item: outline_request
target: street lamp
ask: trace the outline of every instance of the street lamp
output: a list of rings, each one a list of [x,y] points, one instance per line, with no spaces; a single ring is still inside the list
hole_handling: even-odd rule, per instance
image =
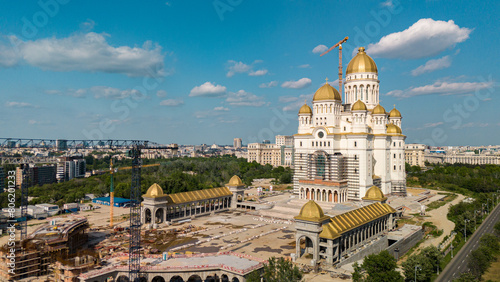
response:
[[[437,274],[439,277],[439,256],[437,256]],[[440,253],[441,248],[441,244],[439,244],[438,246],[438,250]]]
[[[466,219],[464,219],[465,224],[464,228],[464,232],[465,242],[467,242],[466,231],[466,224],[469,220],[470,223],[470,220]]]
[[[474,213],[474,219],[475,223],[474,228],[475,226],[474,230],[476,230],[476,223],[477,213],[481,211],[477,210],[475,210]]]
[[[419,270],[422,270],[420,266],[418,265],[416,265],[415,268],[415,281],[417,281],[417,277],[416,279],[417,275],[416,277],[417,272],[417,268]]]
[[[449,244],[452,246],[450,246],[451,250],[451,259],[453,259],[453,243]]]
[[[490,213],[490,209],[489,204],[490,198],[487,198],[487,207],[488,215]]]

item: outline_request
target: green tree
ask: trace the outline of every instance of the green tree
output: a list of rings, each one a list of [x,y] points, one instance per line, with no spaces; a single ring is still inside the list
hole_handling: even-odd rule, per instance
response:
[[[400,273],[397,270],[396,272],[397,264],[395,259],[386,249],[378,254],[374,254],[364,257],[363,263],[360,267],[356,265],[355,272],[353,275],[353,281],[380,282],[399,282],[404,280]]]
[[[472,274],[478,279],[482,276],[489,267],[491,264],[492,257],[490,251],[488,251],[488,249],[483,246],[482,246],[477,249],[472,251],[470,254],[470,258],[468,264],[468,266]]]
[[[430,246],[423,249],[420,253],[409,256],[407,260],[402,264],[403,271],[407,281],[415,280],[415,267],[417,267],[417,281],[430,281],[433,273],[437,272],[437,268],[440,262],[443,257],[440,251],[434,246]]]
[[[476,279],[476,277],[470,272],[465,272],[461,274],[459,278],[453,280],[453,282],[470,282]]]
[[[485,247],[489,250],[490,250],[492,254],[496,254],[500,251],[500,247],[499,240],[495,235],[488,233],[486,234],[484,234],[480,239],[480,245]]]
[[[500,237],[500,222],[497,222],[494,226],[494,231],[498,237],[499,235]]]
[[[252,272],[246,277],[246,281],[249,282],[260,282],[261,280],[260,270],[256,270]]]
[[[264,272],[263,277],[266,282],[292,282],[301,281],[302,277],[302,274],[296,265],[295,267],[292,262],[285,259],[281,257],[277,259],[275,257],[271,257],[268,261],[268,263],[264,265]]]

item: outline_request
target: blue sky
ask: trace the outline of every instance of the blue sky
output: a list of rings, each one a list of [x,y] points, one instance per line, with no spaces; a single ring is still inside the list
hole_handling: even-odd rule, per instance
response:
[[[194,1],[93,1],[44,0],[20,3],[13,1],[3,2],[0,12],[0,81],[2,137],[89,139],[141,139],[164,143],[195,144],[231,144],[234,137],[241,137],[245,144],[297,132],[297,110],[306,98],[309,104],[313,94],[324,83],[326,76],[337,87],[338,50],[320,58],[320,53],[346,36],[351,37],[344,46],[343,64],[344,70],[357,47],[364,46],[378,65],[380,82],[381,104],[389,111],[394,103],[403,115],[403,133],[407,135],[407,143],[422,142],[431,145],[479,145],[498,144],[500,129],[498,88],[499,2],[495,1],[382,1],[258,1],[236,0]]]

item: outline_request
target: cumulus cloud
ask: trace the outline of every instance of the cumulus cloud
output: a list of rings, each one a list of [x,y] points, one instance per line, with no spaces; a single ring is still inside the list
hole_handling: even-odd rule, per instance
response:
[[[205,83],[199,86],[194,87],[191,91],[189,95],[191,97],[201,96],[210,97],[218,97],[223,96],[226,92],[226,88],[225,86],[217,85],[212,84],[214,83],[209,82],[205,82]]]
[[[393,96],[399,98],[407,98],[415,96],[428,95],[454,95],[470,93],[480,90],[494,87],[493,81],[479,82],[456,82],[438,81],[433,84],[417,87],[411,87],[406,90],[394,90],[387,93],[388,96]]]
[[[468,39],[472,29],[466,28],[462,28],[455,24],[453,20],[445,21],[438,21],[429,18],[425,19],[421,19],[407,29],[403,31],[390,34],[383,37],[377,43],[368,45],[367,51],[371,56],[388,58],[411,59],[415,59],[433,56],[449,48],[453,47],[458,43],[462,42]]]
[[[18,38],[14,36],[9,39],[19,45],[18,52],[10,51],[6,51],[7,46],[0,46],[0,65],[5,66],[12,66],[18,63],[21,59],[26,63],[44,70],[59,71],[72,71],[116,73],[125,74],[129,76],[163,76],[167,74],[164,69],[164,54],[162,54],[162,48],[158,45],[152,46],[153,44],[149,41],[145,42],[142,47],[133,47],[125,46],[113,47],[107,41],[108,35],[104,33],[100,34],[93,32],[77,34],[64,38],[46,38],[30,41],[22,41]]]
[[[322,44],[317,46],[311,51],[315,54],[320,53],[326,52],[324,51],[328,50],[328,47]]]
[[[184,101],[183,101],[179,99],[167,99],[160,102],[161,107],[162,106],[178,106],[184,104]]]
[[[261,88],[267,88],[276,87],[278,85],[278,81],[272,81],[268,83],[263,83],[258,86]]]
[[[157,97],[161,97],[159,98],[165,97],[167,96],[167,92],[164,90],[158,90],[156,93]]]
[[[217,111],[229,111],[229,109],[222,106],[218,107],[216,107],[212,110]]]
[[[262,76],[266,74],[267,74],[268,70],[264,69],[261,70],[254,71],[250,71],[249,73],[249,76]]]
[[[227,77],[231,77],[238,73],[246,73],[250,76],[262,76],[267,74],[268,70],[264,69],[254,71],[253,68],[256,64],[261,63],[262,63],[262,60],[255,60],[253,63],[249,64],[244,63],[240,61],[238,62],[234,60],[229,60],[227,63],[229,69],[226,75]]]
[[[240,90],[236,92],[231,92],[229,93],[227,99],[226,97],[226,102],[233,106],[249,106],[258,107],[262,106],[266,104],[263,100],[263,98],[250,93],[243,90]]]
[[[34,105],[29,103],[24,102],[8,101],[5,104],[6,107],[17,108],[33,108],[38,107]]]
[[[444,56],[444,57],[437,59],[433,59],[426,62],[426,63],[411,71],[412,76],[417,76],[426,73],[441,69],[447,68],[451,66],[451,60],[450,56]]]
[[[281,87],[285,88],[300,89],[307,87],[311,84],[311,79],[307,78],[302,78],[297,81],[287,81],[282,84]]]

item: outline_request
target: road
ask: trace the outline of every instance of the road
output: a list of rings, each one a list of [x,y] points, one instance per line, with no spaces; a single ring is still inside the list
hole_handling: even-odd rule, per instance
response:
[[[484,234],[489,233],[494,233],[493,228],[496,222],[498,222],[500,218],[500,205],[497,205],[492,212],[478,228],[474,233],[472,237],[469,237],[466,244],[462,248],[454,257],[446,267],[439,277],[434,282],[447,282],[459,277],[461,273],[462,273],[468,270],[468,258],[471,251],[476,249],[479,245],[479,240]]]

